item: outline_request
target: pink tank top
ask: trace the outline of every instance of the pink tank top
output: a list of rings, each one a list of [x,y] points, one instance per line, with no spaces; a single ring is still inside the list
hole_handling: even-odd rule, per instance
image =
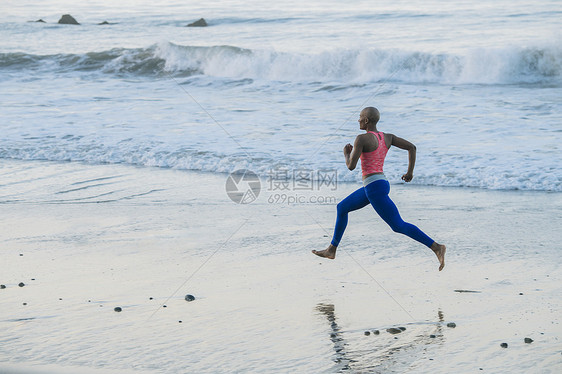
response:
[[[369,152],[363,152],[360,157],[361,161],[362,175],[365,176],[369,174],[378,173],[382,173],[383,171],[384,160],[386,155],[388,151],[388,147],[386,146],[384,138],[384,134],[381,132],[376,133],[371,131],[367,131],[373,134],[378,138],[379,144],[376,150]]]

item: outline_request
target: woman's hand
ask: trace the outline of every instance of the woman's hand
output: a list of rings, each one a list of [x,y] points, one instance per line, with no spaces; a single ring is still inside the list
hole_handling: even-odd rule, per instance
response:
[[[353,149],[353,146],[349,143],[345,145],[343,151],[344,155],[350,155]]]
[[[411,173],[407,173],[405,174],[400,178],[406,182],[410,182],[413,178],[413,174]]]

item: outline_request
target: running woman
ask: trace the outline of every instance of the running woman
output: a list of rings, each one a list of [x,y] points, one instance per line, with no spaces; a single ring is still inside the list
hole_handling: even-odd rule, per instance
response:
[[[383,172],[384,160],[389,148],[393,145],[401,149],[407,150],[409,154],[408,172],[400,178],[406,182],[412,181],[416,155],[416,149],[415,145],[406,140],[394,135],[377,131],[377,124],[380,118],[380,112],[375,107],[367,107],[362,110],[358,121],[360,129],[367,132],[357,136],[354,145],[347,144],[343,150],[348,170],[354,170],[360,158],[364,186],[352,193],[337,205],[337,219],[331,244],[324,250],[320,251],[312,250],[314,254],[324,258],[333,259],[348,222],[348,213],[362,208],[370,203],[381,218],[390,226],[393,231],[406,235],[430,248],[436,255],[440,263],[439,272],[445,267],[445,259],[446,246],[436,242],[414,225],[403,221],[395,205],[389,196],[390,186]]]

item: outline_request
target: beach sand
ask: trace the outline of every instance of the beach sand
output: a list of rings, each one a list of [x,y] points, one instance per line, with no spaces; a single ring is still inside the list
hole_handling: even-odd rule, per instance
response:
[[[561,247],[562,201],[560,193],[529,192],[391,185],[391,196],[405,219],[448,246],[445,269],[440,273],[434,253],[406,237],[392,232],[369,207],[353,213],[335,260],[324,260],[310,253],[311,249],[324,249],[330,240],[335,219],[335,203],[277,204],[267,200],[276,192],[263,188],[257,200],[249,204],[234,204],[224,191],[227,175],[114,165],[89,166],[78,163],[29,162],[2,160],[0,167],[0,284],[7,286],[0,290],[0,373],[118,372],[161,373],[333,373],[338,372],[425,373],[482,372],[558,373],[562,371],[562,292]],[[339,183],[336,190],[321,192],[341,200],[359,186]],[[402,333],[390,334],[386,329],[404,327]],[[196,298],[192,302],[183,300],[188,293]]]

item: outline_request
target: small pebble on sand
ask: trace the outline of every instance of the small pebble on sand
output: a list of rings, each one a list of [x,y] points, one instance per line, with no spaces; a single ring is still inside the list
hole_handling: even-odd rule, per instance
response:
[[[4,289],[7,287],[4,285],[0,285],[0,289]]]
[[[196,300],[194,299],[196,298],[192,295],[188,294],[185,296],[185,300],[189,302],[192,301]]]
[[[380,334],[380,331],[379,330],[375,330],[374,329],[373,334],[378,335]]]
[[[404,327],[399,327],[400,330],[404,331],[407,329]]]
[[[393,328],[389,328],[387,329],[386,330],[386,331],[392,334],[397,334],[402,332],[402,330],[401,329]]]
[[[506,343],[502,343],[499,345],[503,348],[507,348],[508,346],[508,344]]]
[[[431,333],[430,338],[436,338],[436,335],[432,334]]]
[[[369,331],[365,331],[364,334],[365,336],[369,336],[370,334],[370,332]]]
[[[525,338],[524,341],[525,343],[529,344],[533,342],[533,339],[529,338]]]
[[[447,327],[454,328],[456,327],[456,324],[453,322],[449,322],[451,323],[447,323]]]
[[[122,308],[120,307],[115,307],[114,310],[116,312],[121,312],[122,310]]]
[[[21,282],[17,285],[20,287],[24,287],[26,285],[22,282]]]

